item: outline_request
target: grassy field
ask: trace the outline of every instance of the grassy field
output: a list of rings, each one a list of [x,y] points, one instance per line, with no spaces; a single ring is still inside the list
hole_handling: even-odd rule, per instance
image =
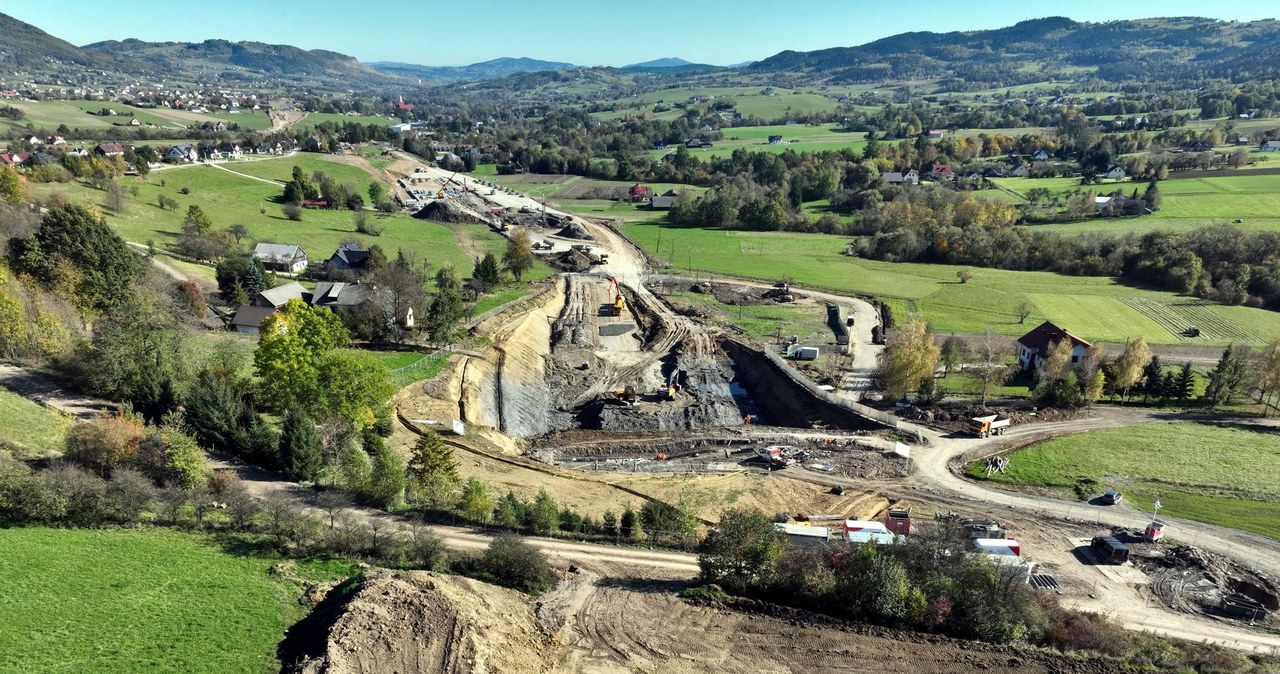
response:
[[[1227,173],[1220,177],[1165,180],[1159,183],[1162,204],[1160,210],[1149,216],[1134,218],[1097,218],[1078,222],[1035,226],[1038,230],[1059,232],[1064,234],[1145,232],[1159,229],[1185,231],[1221,223],[1231,223],[1242,229],[1280,231],[1280,175],[1251,175],[1246,171]],[[1026,179],[1006,178],[993,181],[1007,191],[1025,196],[1028,190],[1039,187],[1046,188],[1056,193],[1068,192],[1079,187],[1077,178]],[[1118,188],[1130,192],[1136,187],[1140,193],[1146,188],[1144,183],[1126,182],[1085,187],[1101,194]]]
[[[63,438],[67,429],[72,423],[71,419],[20,396],[5,389],[0,389],[0,448],[9,442],[36,456],[47,456],[61,453],[63,449]]]
[[[1126,428],[1062,437],[1012,454],[1007,472],[994,475],[991,480],[1008,484],[1043,486],[1072,490],[1080,480],[1096,480],[1102,489],[1113,488],[1122,491],[1135,508],[1148,509],[1157,498],[1163,506],[1163,514],[1241,529],[1280,539],[1280,430],[1241,426],[1181,422],[1169,424],[1144,424]],[[971,465],[969,474],[980,478],[982,468]]]
[[[25,101],[7,103],[23,110],[25,115],[21,120],[0,120],[0,128],[20,128],[30,123],[38,129],[56,130],[58,126],[64,124],[70,128],[91,129],[109,128],[117,126],[126,128],[131,117],[136,117],[142,124],[181,129],[194,124],[218,120],[237,124],[245,129],[264,130],[270,127],[270,121],[265,112],[243,111],[235,115],[222,111],[200,114],[166,108],[152,108],[142,109],[114,102],[77,100]],[[93,114],[105,108],[116,111],[118,115],[104,117]]]
[[[710,310],[712,320],[723,325],[733,325],[743,330],[748,336],[758,340],[775,335],[780,330],[782,335],[798,335],[803,344],[821,343],[833,341],[833,334],[826,324],[826,312],[823,306],[798,306],[791,304],[733,305],[721,303],[713,295],[683,291],[670,293],[669,297],[678,301],[699,305]]]
[[[5,588],[0,624],[0,673],[154,672],[263,674],[279,670],[274,651],[286,628],[306,614],[298,599],[300,588],[267,572],[278,558],[228,555],[199,536],[166,530],[60,530],[37,528],[0,529],[0,585]],[[348,565],[328,563],[298,564],[301,575],[316,580],[331,580],[351,573]]]
[[[350,116],[341,114],[323,113],[308,113],[298,122],[293,125],[296,129],[312,128],[324,122],[331,122],[339,124],[352,123],[363,125],[371,125],[388,126],[399,123],[399,119],[382,116]]]
[[[124,239],[141,243],[153,241],[159,249],[176,241],[187,207],[196,203],[210,217],[216,229],[238,224],[245,225],[250,235],[241,244],[248,250],[257,240],[301,244],[314,259],[327,259],[344,238],[357,237],[367,245],[378,244],[389,257],[398,250],[415,251],[434,268],[450,263],[464,276],[469,275],[475,258],[490,250],[501,251],[506,241],[483,226],[452,226],[415,219],[405,214],[373,218],[385,230],[380,237],[356,236],[351,211],[305,210],[301,222],[284,218],[281,205],[275,202],[284,188],[208,166],[191,166],[152,174],[148,180],[124,179],[125,189],[138,188],[139,196],[127,198],[123,214],[105,213]],[[295,163],[308,174],[319,168],[341,182],[349,182],[363,192],[374,178],[357,167],[323,161],[319,156],[300,155],[288,159],[231,163],[229,170],[270,179],[289,175]],[[34,191],[40,194],[59,192],[73,201],[104,202],[104,193],[76,183],[61,185],[38,185]],[[180,203],[175,211],[159,209],[156,199],[162,194]],[[538,278],[550,273],[540,265],[528,278]],[[189,195],[180,194],[180,188],[189,188]]]
[[[852,148],[860,152],[866,145],[865,132],[837,132],[835,124],[811,125],[795,125],[723,128],[724,140],[715,141],[711,149],[690,149],[691,154],[704,160],[714,157],[727,157],[736,149],[761,152],[781,153],[786,151],[805,152],[835,151],[844,148]],[[769,144],[767,138],[772,135],[783,136],[783,144]],[[670,149],[653,151],[654,158],[659,158],[675,150]]]
[[[1141,334],[1152,344],[1223,345],[1229,342],[1264,343],[1280,333],[1280,313],[1243,307],[1215,305],[1198,299],[1122,284],[1115,278],[1066,276],[1047,272],[1025,272],[971,268],[974,278],[963,285],[956,280],[957,266],[873,261],[842,255],[848,237],[780,232],[749,232],[665,227],[653,222],[625,222],[621,230],[640,245],[678,270],[735,275],[774,281],[790,276],[797,284],[884,298],[899,316],[910,310],[922,312],[936,332],[980,333],[989,325],[1002,334],[1021,335],[1043,320],[1051,320],[1089,340],[1120,343]],[[1022,325],[1013,317],[1012,308],[1023,299],[1033,302],[1033,314]],[[1192,323],[1203,330],[1199,338],[1184,338],[1178,333]]]

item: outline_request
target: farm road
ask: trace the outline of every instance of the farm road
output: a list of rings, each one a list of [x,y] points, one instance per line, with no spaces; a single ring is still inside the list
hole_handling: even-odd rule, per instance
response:
[[[0,385],[19,395],[45,406],[72,416],[79,420],[89,419],[115,407],[110,403],[96,400],[72,394],[48,379],[24,368],[0,362]]]

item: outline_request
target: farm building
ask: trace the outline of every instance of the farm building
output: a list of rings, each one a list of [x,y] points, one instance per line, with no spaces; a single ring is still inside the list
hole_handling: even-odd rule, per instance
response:
[[[815,527],[785,523],[775,523],[775,529],[784,534],[793,546],[807,548],[814,548],[823,547],[829,543],[829,530],[825,527]]]
[[[1018,339],[1019,348],[1018,355],[1019,364],[1025,370],[1035,370],[1047,359],[1051,345],[1060,341],[1069,340],[1072,345],[1071,363],[1077,363],[1083,359],[1092,345],[1088,342],[1055,325],[1047,320],[1022,337]]]
[[[628,197],[633,202],[640,202],[649,199],[652,195],[652,190],[648,187],[637,183],[628,189]]]
[[[252,300],[252,306],[262,307],[279,308],[292,299],[302,299],[310,302],[311,294],[300,284],[295,282],[259,292]]]
[[[1280,141],[1273,140],[1264,142],[1259,146],[1259,150],[1265,152],[1273,152],[1280,151]]]
[[[247,334],[258,334],[262,323],[267,318],[276,313],[276,307],[244,306],[239,309],[233,317],[230,324],[231,329],[237,332]]]
[[[267,270],[295,273],[306,269],[308,262],[307,253],[300,246],[289,244],[257,243],[253,252],[254,259],[259,260]]]

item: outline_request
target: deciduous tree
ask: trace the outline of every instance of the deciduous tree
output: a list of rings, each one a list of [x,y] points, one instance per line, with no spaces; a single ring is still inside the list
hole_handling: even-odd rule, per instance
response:
[[[532,268],[535,260],[532,250],[532,241],[526,231],[520,230],[510,237],[503,259],[505,267],[511,271],[517,282],[521,281],[523,273]]]
[[[924,378],[933,376],[941,350],[934,342],[932,334],[921,317],[913,314],[904,323],[897,325],[887,340],[886,349],[881,353],[879,368],[889,395],[895,399],[902,398],[909,392],[917,388]]]
[[[757,509],[736,509],[724,512],[717,527],[700,543],[698,561],[703,581],[721,584],[731,592],[739,593],[751,588],[771,582],[776,563],[785,550],[783,537],[774,527],[772,518]]]

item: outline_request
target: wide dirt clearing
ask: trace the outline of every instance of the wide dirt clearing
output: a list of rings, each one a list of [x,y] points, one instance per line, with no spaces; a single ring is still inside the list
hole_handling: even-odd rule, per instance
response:
[[[1241,529],[1280,539],[1280,428],[1243,425],[1183,422],[1164,424],[1147,424],[1053,439],[1012,454],[1006,473],[994,475],[990,480],[1008,484],[1048,487],[1065,492],[1082,480],[1097,480],[1101,490],[1112,488],[1121,491],[1134,508],[1149,509],[1157,498],[1163,504],[1162,514]],[[984,477],[981,465],[968,468],[971,476]]]
[[[3,610],[0,615],[0,672],[80,673],[85,672],[260,673],[279,670],[274,651],[286,628],[306,612],[297,600],[301,591],[290,582],[268,575],[268,569],[279,560],[253,556],[229,556],[199,537],[166,530],[59,530],[39,528],[0,529],[0,587],[4,588]],[[333,575],[319,566],[307,569],[308,575]]]

